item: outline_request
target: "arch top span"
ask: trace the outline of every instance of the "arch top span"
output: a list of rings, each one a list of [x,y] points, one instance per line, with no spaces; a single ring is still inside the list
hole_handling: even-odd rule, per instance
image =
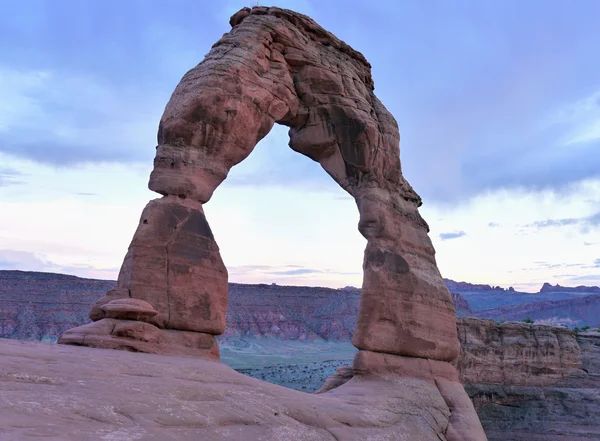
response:
[[[289,126],[290,147],[318,162],[346,190],[352,194],[357,188],[372,185],[400,191],[404,197],[420,202],[419,197],[402,177],[399,159],[399,134],[396,121],[375,95],[370,65],[364,56],[304,15],[277,8],[257,7],[240,11],[231,18],[232,30],[215,43],[204,60],[184,75],[167,105],[160,123],[155,168],[151,175],[149,188],[161,194],[181,194],[204,203],[209,200],[215,188],[225,179],[230,168],[248,156],[258,141],[265,136],[276,122]]]
[[[227,272],[202,209],[232,167],[245,159],[276,122],[289,127],[289,147],[318,162],[335,181],[355,198],[360,215],[359,231],[367,240],[363,266],[364,278],[354,344],[360,350],[445,361],[455,359],[459,350],[453,304],[436,265],[434,249],[428,235],[428,226],[417,211],[422,201],[402,175],[399,145],[400,138],[396,120],[375,95],[370,65],[364,56],[302,14],[278,8],[259,7],[242,9],[231,18],[232,29],[216,42],[202,62],[185,74],[171,96],[160,122],[156,155],[148,187],[164,197],[151,201],[145,209],[119,274],[118,286],[92,308],[91,316],[96,321],[91,328],[68,331],[61,341],[81,344],[85,333],[87,344],[105,345],[108,340],[91,336],[109,334],[113,345],[134,345],[138,351],[168,345],[215,353],[214,336],[224,332],[227,301]]]

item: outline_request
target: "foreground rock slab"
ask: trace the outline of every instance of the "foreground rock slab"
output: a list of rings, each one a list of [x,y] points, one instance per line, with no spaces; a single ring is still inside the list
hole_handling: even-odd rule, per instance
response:
[[[302,393],[247,377],[222,364],[192,357],[159,355],[0,339],[0,439],[7,441],[36,439],[70,441],[103,440],[256,440],[261,441],[306,440],[351,441],[366,440],[445,441],[451,413],[435,384],[423,378],[408,377],[381,379],[358,376],[332,391],[317,395]]]

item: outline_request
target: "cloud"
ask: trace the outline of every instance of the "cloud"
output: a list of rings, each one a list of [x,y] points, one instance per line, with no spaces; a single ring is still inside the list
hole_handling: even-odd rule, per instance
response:
[[[600,268],[600,259],[596,259],[594,262],[594,268]]]
[[[543,229],[553,227],[573,226],[576,225],[581,227],[583,233],[587,233],[591,229],[600,226],[600,212],[598,212],[588,216],[577,218],[548,219],[542,221],[538,221],[528,224],[522,226],[528,228]],[[591,243],[587,242],[583,244],[591,244]]]
[[[9,270],[22,270],[24,269],[32,271],[38,271],[49,270],[56,266],[39,255],[34,253],[23,251],[8,249],[0,249],[0,269]]]
[[[115,280],[118,273],[119,268],[99,268],[89,265],[78,265],[66,266],[57,264],[49,260],[42,254],[25,251],[10,249],[0,249],[0,270],[17,270],[28,271],[51,272],[75,275],[81,277],[98,278],[110,280]]]
[[[23,176],[23,174],[17,170],[12,168],[6,167],[0,167],[0,187],[4,187],[12,185],[19,185],[25,183],[17,178],[20,176]]]
[[[76,192],[75,195],[84,196],[95,196],[99,195],[97,193],[87,192]]]
[[[483,2],[475,6],[440,6],[439,19],[418,2],[405,9],[405,26],[395,26],[394,2],[382,2],[373,8],[355,0],[346,9],[322,1],[317,9],[309,0],[283,0],[282,6],[306,13],[364,53],[373,65],[377,94],[399,121],[402,134],[402,159],[406,176],[426,201],[447,202],[466,200],[479,193],[500,188],[559,189],[600,174],[597,78],[589,57],[598,31],[587,8],[558,8],[502,4],[491,8]],[[89,162],[151,162],[159,115],[182,74],[196,64],[228,27],[228,17],[247,3],[237,0],[218,2],[179,1],[167,10],[157,0],[147,0],[143,15],[131,2],[87,2],[76,8],[55,8],[48,2],[38,4],[37,13],[50,18],[42,23],[32,19],[25,2],[13,2],[0,20],[0,36],[5,41],[0,78],[0,151],[47,164],[70,167]],[[281,166],[266,162],[249,176],[239,176],[231,182],[236,185],[292,186],[322,190],[326,175],[295,168],[300,160]],[[410,58],[410,66],[405,66],[402,83],[390,68]],[[383,38],[397,42],[394,53],[385,50],[379,43]],[[106,22],[112,22],[111,38],[102,38]],[[511,34],[496,24],[511,20]],[[542,125],[538,115],[546,115]],[[87,26],[71,26],[80,22]]]
[[[548,122],[550,126],[558,125],[567,127],[567,132],[562,140],[563,146],[570,146],[576,144],[584,144],[600,140],[600,90],[588,96],[566,106],[558,111],[552,116]]]
[[[319,273],[323,273],[323,271],[314,269],[304,268],[306,269],[298,269],[282,271],[272,271],[267,274],[278,275],[287,275],[291,276],[298,275],[312,274]]]
[[[489,222],[488,225],[490,228],[495,228],[500,226],[500,224],[495,222]]]
[[[0,104],[0,152],[40,163],[56,166],[75,166],[80,164],[105,162],[112,163],[129,163],[143,161],[151,161],[156,143],[155,136],[161,108],[151,95],[144,97],[141,91],[122,92],[118,87],[105,84],[91,76],[58,71],[43,71],[11,69],[0,65],[0,94],[3,98]]]
[[[568,280],[572,281],[596,281],[600,282],[600,274],[596,274],[592,275],[585,275],[573,277]]]
[[[249,157],[240,164],[233,167],[225,183],[226,185],[239,186],[266,187],[290,187],[299,188],[311,191],[318,191],[335,193],[342,199],[352,200],[318,163],[301,154],[294,151],[288,146],[289,138],[286,127],[275,125],[269,134],[259,142]]]
[[[557,263],[539,262],[537,261],[533,263],[537,266],[533,268],[524,268],[523,271],[533,271],[542,269],[544,270],[548,269],[567,268],[580,268],[584,269],[591,268],[590,264],[577,263]]]
[[[462,237],[466,235],[466,232],[462,231],[442,233],[438,235],[442,241],[443,240],[449,240],[458,238]]]
[[[356,275],[362,273],[352,272],[346,272],[327,269],[321,269],[309,268],[299,265],[242,265],[240,266],[232,266],[228,267],[229,273],[233,275],[246,275],[252,273],[257,273],[265,275],[282,276],[294,276],[314,274],[339,275]]]
[[[412,135],[414,140],[411,145],[403,144],[403,163],[406,176],[425,201],[448,203],[467,200],[478,194],[501,189],[510,189],[536,192],[546,190],[570,192],[575,184],[588,179],[597,179],[600,174],[600,118],[592,123],[589,116],[577,115],[587,122],[578,122],[574,119],[561,124],[541,124],[532,115],[545,112],[548,108],[534,103],[536,98],[528,96],[529,92],[521,93],[521,97],[513,96],[511,103],[495,96],[485,103],[476,98],[477,84],[467,86],[470,95],[457,108],[455,99],[450,98],[442,106],[449,118],[440,125],[440,113],[433,112],[429,118],[424,116],[413,124],[420,133]],[[519,103],[523,99],[530,100],[529,105],[540,106],[535,110],[524,116]],[[433,124],[438,127],[435,133],[427,133],[427,127]],[[424,154],[434,155],[439,161],[429,161]],[[581,124],[581,134],[575,137],[574,132]],[[484,87],[486,99],[491,91]],[[495,109],[490,108],[492,101],[497,105]],[[507,99],[514,91],[507,91]]]

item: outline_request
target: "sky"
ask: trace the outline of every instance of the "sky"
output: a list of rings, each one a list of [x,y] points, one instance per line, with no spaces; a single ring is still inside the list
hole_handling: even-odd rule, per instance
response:
[[[373,67],[376,94],[398,120],[401,136],[401,158],[404,175],[423,198],[422,215],[429,222],[440,273],[450,279],[510,287],[535,293],[544,282],[569,286],[600,284],[600,58],[600,2],[595,0],[563,1],[471,1],[419,0],[366,2],[362,1],[286,0],[276,5],[305,13],[366,56]],[[0,268],[57,272],[115,280],[144,205],[158,195],[147,190],[160,116],[181,75],[201,61],[214,42],[230,29],[229,16],[249,3],[240,1],[134,0],[127,1],[31,0],[0,3]],[[357,232],[358,212],[354,202],[316,163],[288,149],[287,129],[276,126],[244,162],[235,167],[204,208],[233,282],[331,286],[361,285],[365,239]]]

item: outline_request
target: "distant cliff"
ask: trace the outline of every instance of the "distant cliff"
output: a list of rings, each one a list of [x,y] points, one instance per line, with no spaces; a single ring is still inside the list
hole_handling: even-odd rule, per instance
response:
[[[444,278],[443,280],[448,288],[451,292],[470,291],[483,291],[502,290],[504,289],[498,286],[496,288],[486,284],[474,284],[466,282],[457,282],[453,280]]]
[[[527,318],[534,320],[543,320],[548,322],[569,324],[572,326],[583,326],[600,327],[600,295],[584,295],[569,299],[554,301],[543,301],[517,305],[511,305],[487,310],[477,311],[476,315],[479,317],[506,321],[513,320],[520,321]]]
[[[456,313],[459,317],[471,315],[472,311],[469,304],[465,298],[458,293],[454,292],[451,292],[451,297],[453,302],[456,309]]]
[[[86,279],[68,275],[36,272],[12,271],[0,271],[0,337],[27,340],[55,341],[60,334],[66,330],[89,321],[88,314],[90,306],[108,290],[115,286],[117,282],[101,280]]]
[[[285,340],[312,340],[317,339],[350,341],[355,326],[361,290],[351,287],[339,289],[258,284],[253,285],[230,283],[226,333],[219,339],[239,337],[273,337]],[[17,271],[0,271],[0,337],[17,339],[54,341],[67,329],[89,322],[88,313],[91,305],[117,284],[113,281],[95,280],[59,274]],[[467,302],[455,292],[451,297],[456,304],[458,315],[467,315],[470,310]]]
[[[227,329],[221,339],[238,336],[251,337],[274,337],[285,340],[311,340],[319,338],[329,340],[350,340],[355,327],[360,295],[360,290],[347,288],[338,290],[327,288],[287,286],[259,284],[251,285],[231,283],[229,287],[229,303],[227,315]]]
[[[556,292],[582,293],[596,293],[600,294],[600,287],[596,286],[583,286],[583,285],[575,287],[563,287],[558,284],[554,286],[547,282],[545,282],[540,290],[541,293]]]
[[[492,321],[468,318],[458,320],[459,339],[462,349],[457,364],[462,381],[471,398],[490,441],[548,441],[579,441],[600,440],[600,428],[596,418],[600,413],[600,333],[590,331],[578,334],[565,328],[541,325],[530,325],[522,323],[506,323],[499,325]]]

